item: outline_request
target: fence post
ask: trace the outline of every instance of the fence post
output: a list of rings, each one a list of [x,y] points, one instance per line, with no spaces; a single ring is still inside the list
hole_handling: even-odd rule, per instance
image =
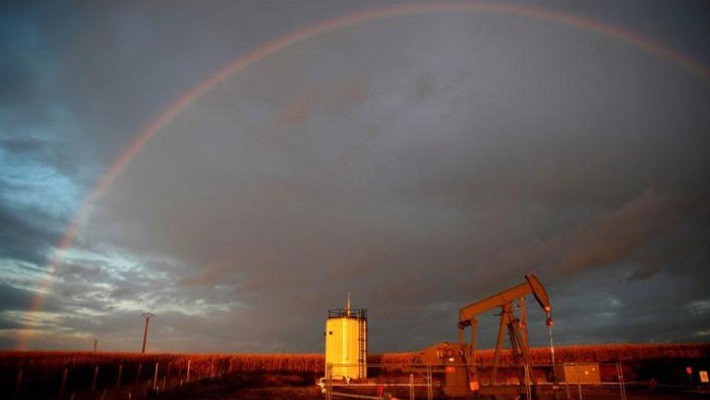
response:
[[[189,359],[187,364],[186,379],[186,383],[189,383],[190,379],[190,378],[191,360]]]
[[[179,367],[178,367],[176,375],[178,380],[178,384],[177,382],[178,387],[181,387],[183,383],[183,374],[182,376],[183,369],[183,365],[178,360],[178,363]]]
[[[332,370],[333,368],[332,363],[328,363],[326,367],[326,400],[332,400]]]
[[[23,374],[23,370],[19,370],[18,373],[17,377],[16,382],[14,397],[15,400],[19,399],[19,396],[22,382]]]
[[[138,366],[136,378],[136,383],[140,384],[140,377],[142,369],[142,364],[141,362]]]
[[[99,366],[95,366],[93,374],[91,389],[91,396],[93,397],[95,393],[96,386],[98,373],[99,371]]]
[[[414,400],[414,375],[411,373],[410,372],[409,379],[409,384],[410,400]]]
[[[63,372],[58,399],[60,400],[63,398],[65,390],[68,373],[68,368],[65,368]]]
[[[433,381],[431,364],[427,364],[427,400],[433,400]]]
[[[117,377],[115,388],[119,388],[122,374],[123,365],[121,363],[118,368]]]
[[[166,388],[166,384],[168,380],[169,382],[172,366],[172,362],[168,362],[168,365],[166,375],[164,375],[163,380],[163,387],[162,391],[165,392]]]
[[[159,367],[159,363],[157,361],[155,364],[154,376],[153,383],[153,391],[155,392],[157,389],[157,383]]]
[[[579,400],[583,400],[581,385],[581,381],[579,375],[579,366],[575,364],[576,377],[578,389],[578,398]]]
[[[617,369],[618,379],[620,387],[620,391],[621,397],[622,400],[626,400],[628,398],[626,397],[625,384],[623,374],[623,367],[621,363],[617,361],[616,365]]]
[[[524,361],[524,375],[526,390],[526,399],[528,400],[532,400],[532,391],[531,387],[532,383],[532,378],[530,372],[530,367],[528,363]]]

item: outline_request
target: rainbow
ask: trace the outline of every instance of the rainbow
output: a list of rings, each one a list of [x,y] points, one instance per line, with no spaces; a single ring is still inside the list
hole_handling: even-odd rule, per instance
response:
[[[582,17],[528,6],[507,4],[459,4],[435,3],[429,4],[401,5],[359,12],[321,22],[276,39],[240,57],[215,73],[180,97],[143,129],[130,143],[127,148],[110,167],[84,201],[63,236],[47,266],[47,277],[39,283],[40,291],[33,299],[27,313],[27,323],[18,335],[17,348],[24,349],[32,333],[31,313],[41,310],[43,303],[42,294],[49,289],[56,267],[90,215],[96,203],[148,142],[178,115],[197,100],[233,75],[266,58],[277,53],[290,46],[320,35],[365,23],[383,19],[430,13],[452,13],[457,12],[497,14],[521,17],[568,26],[598,34],[630,45],[640,50],[669,61],[682,67],[706,81],[710,80],[710,69],[697,61],[671,49],[653,42],[625,29]]]

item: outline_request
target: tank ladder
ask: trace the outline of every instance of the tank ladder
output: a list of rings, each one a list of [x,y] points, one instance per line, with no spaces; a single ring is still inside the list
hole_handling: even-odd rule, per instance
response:
[[[366,378],[366,327],[365,323],[366,319],[362,317],[358,319],[358,376],[361,378]]]

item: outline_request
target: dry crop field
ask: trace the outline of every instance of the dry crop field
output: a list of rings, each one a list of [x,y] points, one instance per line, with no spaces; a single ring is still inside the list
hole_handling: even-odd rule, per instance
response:
[[[322,376],[325,367],[323,354],[158,354],[71,352],[29,352],[7,351],[0,353],[0,398],[73,398],[79,400],[93,398],[137,398],[159,394],[165,398],[207,398],[216,399],[239,398],[277,398],[281,397],[309,399],[320,396],[313,384],[317,377]],[[577,362],[622,363],[625,380],[645,386],[653,379],[660,385],[673,386],[689,385],[685,370],[689,365],[694,371],[710,369],[710,343],[691,344],[562,346],[556,348],[556,362]],[[396,370],[396,364],[411,364],[419,362],[417,353],[398,353],[370,354],[368,359],[369,364],[390,365]],[[550,365],[549,348],[536,348],[531,350],[532,363],[539,365]],[[476,362],[483,365],[492,361],[493,352],[488,350],[477,351]]]

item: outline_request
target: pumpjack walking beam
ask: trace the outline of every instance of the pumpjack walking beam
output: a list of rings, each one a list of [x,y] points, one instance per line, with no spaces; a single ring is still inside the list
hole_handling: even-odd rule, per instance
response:
[[[467,364],[472,364],[475,354],[477,330],[477,319],[478,315],[496,308],[501,308],[499,331],[495,349],[491,384],[495,384],[495,377],[501,354],[505,333],[509,336],[513,358],[516,363],[522,367],[521,371],[528,368],[530,362],[528,349],[526,313],[524,302],[525,296],[532,294],[548,316],[546,322],[548,326],[552,326],[551,307],[549,297],[539,279],[533,273],[525,276],[526,282],[493,295],[483,300],[473,303],[461,308],[459,312],[458,333],[459,341],[462,346]],[[467,345],[464,338],[464,331],[467,326],[471,328],[471,342]],[[515,316],[514,309],[514,301],[519,301],[520,317]],[[527,374],[520,382],[527,382],[529,378]]]

